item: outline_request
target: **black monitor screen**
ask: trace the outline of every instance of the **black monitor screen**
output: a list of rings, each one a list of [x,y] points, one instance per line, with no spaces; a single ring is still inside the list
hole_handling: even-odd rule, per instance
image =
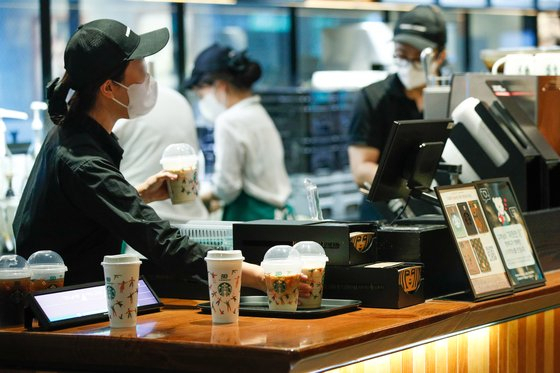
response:
[[[368,196],[369,201],[387,201],[397,198],[407,198],[411,193],[413,189],[421,191],[429,189],[442,154],[444,146],[449,136],[453,123],[449,118],[439,120],[410,120],[394,122],[389,134],[383,153]]]

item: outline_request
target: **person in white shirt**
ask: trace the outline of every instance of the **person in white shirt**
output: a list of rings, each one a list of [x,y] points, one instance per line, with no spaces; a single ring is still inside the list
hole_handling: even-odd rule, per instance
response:
[[[191,106],[185,97],[171,88],[159,85],[157,101],[154,109],[146,115],[132,119],[122,119],[117,122],[113,131],[117,135],[120,144],[124,151],[120,169],[127,181],[133,185],[137,185],[150,176],[162,170],[160,159],[165,148],[169,145],[175,143],[187,143],[198,151],[199,147],[195,123]],[[162,219],[167,220],[173,224],[182,224],[189,220],[208,219],[208,212],[201,199],[197,199],[191,202],[173,205],[169,199],[150,203],[150,205]]]
[[[207,201],[219,198],[224,204],[222,220],[241,221],[265,219],[285,218],[290,210],[286,203],[291,191],[291,186],[284,162],[284,152],[281,138],[277,129],[269,115],[261,104],[259,96],[253,93],[251,87],[261,77],[261,69],[258,63],[248,58],[245,52],[238,52],[229,47],[215,44],[200,53],[195,60],[195,65],[190,78],[185,82],[186,87],[195,91],[200,98],[199,107],[201,114],[214,124],[215,162],[211,192],[201,197]]]

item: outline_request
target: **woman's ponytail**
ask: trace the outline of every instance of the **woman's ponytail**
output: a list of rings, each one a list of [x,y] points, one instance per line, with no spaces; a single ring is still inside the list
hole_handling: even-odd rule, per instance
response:
[[[68,108],[66,100],[70,87],[69,77],[67,73],[61,79],[57,78],[49,83],[47,86],[47,94],[48,112],[52,122],[56,125],[62,125],[68,113]]]

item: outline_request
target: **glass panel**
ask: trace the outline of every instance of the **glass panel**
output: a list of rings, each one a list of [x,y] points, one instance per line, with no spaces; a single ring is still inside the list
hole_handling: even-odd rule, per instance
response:
[[[345,43],[356,44],[355,34],[352,29],[361,27],[365,23],[379,23],[383,21],[382,12],[317,10],[313,9],[299,9],[297,13],[297,39],[298,80],[300,84],[310,83],[312,73],[318,70],[329,69],[348,70],[359,69],[369,61],[353,61],[351,55],[346,55],[351,49],[359,53],[359,45],[352,49]],[[348,61],[344,67],[337,56],[336,49],[342,47],[342,42],[348,49],[343,57]],[[380,59],[372,56],[369,67]],[[386,48],[377,52],[382,53],[387,52]],[[388,30],[392,31],[392,26],[388,26]],[[376,52],[371,45],[373,55]],[[388,54],[393,55],[391,50]],[[348,38],[345,42],[344,37]],[[363,44],[362,48],[367,47]]]
[[[550,10],[559,11],[560,9],[560,4],[558,0],[537,0],[537,6],[539,10]]]
[[[443,7],[455,7],[476,8],[485,7],[487,3],[487,0],[440,0],[439,5]]]
[[[117,20],[127,25],[137,33],[142,33],[166,26],[172,34],[172,9],[170,4],[139,1],[89,0],[52,0],[52,19],[53,57],[52,62],[53,76],[61,76],[63,72],[63,55],[65,46],[70,36],[74,32],[78,25],[100,18],[109,18]],[[154,63],[154,74],[158,81],[169,86],[177,86],[178,83],[174,67],[173,54],[173,44],[171,40],[168,45],[155,55],[145,59]]]
[[[248,49],[248,53],[251,58],[259,62],[263,70],[262,78],[256,83],[255,88],[288,85],[290,81],[289,73],[290,59],[289,37],[290,27],[289,9],[285,8],[215,5],[188,5],[186,11],[187,43],[186,47],[187,55],[186,59],[187,63],[186,75],[190,76],[196,56],[203,50],[215,42],[228,45],[237,50]]]
[[[491,0],[491,6],[493,7],[497,7],[513,9],[530,9],[534,8],[534,0]]]
[[[43,100],[41,69],[41,55],[39,9],[39,2],[35,0],[14,0],[12,1],[0,1],[0,108],[20,111],[30,114],[30,103],[35,100]],[[7,128],[6,137],[8,143],[14,143],[30,142],[32,137],[31,124],[31,117],[28,121],[11,119],[5,119]]]
[[[471,27],[471,32],[469,36],[471,51],[470,59],[471,63],[470,71],[479,72],[488,71],[481,59],[480,54],[481,50],[486,49],[533,47],[536,43],[536,36],[533,30],[524,28],[522,17],[505,16],[473,13],[470,17]],[[501,25],[497,29],[495,25]]]

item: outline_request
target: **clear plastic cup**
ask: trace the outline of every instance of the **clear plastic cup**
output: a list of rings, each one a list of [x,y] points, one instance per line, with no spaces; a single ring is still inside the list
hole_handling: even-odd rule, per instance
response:
[[[23,324],[25,300],[31,289],[31,273],[27,261],[22,257],[18,255],[4,255],[0,257],[0,326],[10,326]]]
[[[135,327],[137,322],[138,293],[139,270],[141,263],[140,259],[136,255],[128,254],[122,254],[118,255],[109,255],[105,256],[101,265],[103,266],[107,299],[108,312],[111,328]]]
[[[176,180],[167,182],[168,190],[172,204],[179,204],[189,202],[195,200],[198,194],[199,184],[197,170],[198,157],[193,147],[185,143],[170,144],[164,151],[160,162],[164,170],[174,173],[178,176]]]
[[[299,294],[299,288],[301,269],[300,253],[290,245],[277,245],[270,248],[266,253],[261,264],[263,270],[265,275],[269,308],[271,310],[295,311],[297,309]]]
[[[302,268],[301,272],[307,276],[308,280],[306,281],[312,288],[311,296],[308,298],[301,298],[298,308],[305,309],[320,308],[322,300],[326,263],[328,259],[323,248],[319,243],[312,241],[302,241],[294,244],[294,249],[298,251],[301,257]]]
[[[205,258],[207,264],[212,320],[214,324],[237,323],[239,314],[242,263],[244,258],[240,250],[230,250],[226,251],[220,250],[210,250]]]
[[[31,272],[31,287],[32,291],[36,291],[44,289],[56,288],[64,286],[64,279],[67,268],[61,256],[56,252],[49,250],[42,250],[34,253],[29,257],[28,262]]]

